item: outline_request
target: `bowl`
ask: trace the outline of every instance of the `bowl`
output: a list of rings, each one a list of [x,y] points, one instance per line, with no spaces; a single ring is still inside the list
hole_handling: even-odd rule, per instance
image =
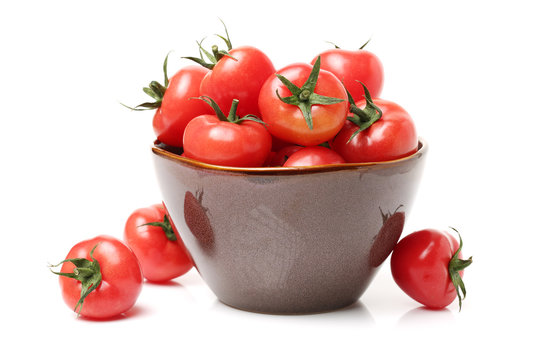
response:
[[[357,302],[399,239],[419,185],[427,151],[426,143],[420,138],[418,151],[412,155],[397,160],[372,163],[327,165],[299,168],[272,167],[262,168],[241,168],[210,165],[183,157],[158,143],[152,147],[154,164],[164,203],[201,276],[220,301],[232,307],[253,312],[277,314],[302,314],[332,311]]]

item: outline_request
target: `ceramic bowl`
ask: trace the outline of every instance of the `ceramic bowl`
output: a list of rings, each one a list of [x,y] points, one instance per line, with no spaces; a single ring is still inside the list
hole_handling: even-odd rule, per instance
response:
[[[420,139],[419,149],[415,154],[398,160],[374,163],[329,165],[301,168],[238,168],[210,165],[183,157],[157,144],[152,148],[156,172],[164,203],[201,276],[220,301],[235,308],[256,312],[280,314],[298,314],[331,311],[355,303],[364,292],[400,237],[420,181],[427,151],[426,143]]]

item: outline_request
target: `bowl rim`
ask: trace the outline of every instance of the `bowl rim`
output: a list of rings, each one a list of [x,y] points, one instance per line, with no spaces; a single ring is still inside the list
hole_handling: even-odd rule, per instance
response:
[[[418,137],[418,150],[413,154],[400,158],[392,160],[360,163],[353,163],[331,164],[311,166],[281,167],[236,167],[217,165],[202,162],[179,155],[159,146],[160,142],[156,140],[152,147],[152,152],[156,155],[190,166],[203,169],[214,170],[222,172],[231,172],[235,173],[267,175],[276,174],[276,175],[314,173],[364,168],[383,167],[389,167],[396,166],[407,161],[424,156],[427,151],[428,146],[424,138]]]

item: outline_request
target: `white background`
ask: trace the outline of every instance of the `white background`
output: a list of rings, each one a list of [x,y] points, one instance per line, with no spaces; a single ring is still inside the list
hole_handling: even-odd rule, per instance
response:
[[[501,355],[521,359],[538,358],[537,335],[538,311],[538,213],[540,206],[538,166],[539,83],[538,20],[533,1],[463,1],[443,2],[333,1],[329,2],[273,1],[211,1],[190,2],[136,1],[14,1],[0,5],[0,60],[1,248],[0,326],[2,330],[0,357],[57,359],[64,356],[84,358],[253,358],[358,358],[362,357],[441,358]],[[237,311],[219,303],[195,271],[162,286],[146,284],[134,309],[119,320],[103,322],[81,320],[62,302],[57,278],[48,271],[47,264],[61,261],[74,243],[103,233],[121,237],[125,221],[132,210],[161,201],[149,150],[154,137],[150,112],[136,113],[119,106],[119,101],[134,105],[147,100],[141,89],[152,80],[162,80],[161,65],[165,54],[171,50],[170,73],[188,63],[179,57],[198,53],[195,41],[222,31],[218,16],[226,22],[234,45],[255,45],[267,53],[278,68],[297,61],[309,61],[332,41],[346,48],[356,48],[372,37],[368,48],[379,56],[385,67],[386,79],[382,97],[401,103],[415,119],[419,134],[430,143],[428,162],[414,208],[404,233],[427,227],[457,226],[465,241],[463,253],[475,259],[464,278],[469,293],[459,313],[456,301],[443,311],[425,311],[394,284],[387,261],[357,306],[333,313],[301,316],[270,316]]]

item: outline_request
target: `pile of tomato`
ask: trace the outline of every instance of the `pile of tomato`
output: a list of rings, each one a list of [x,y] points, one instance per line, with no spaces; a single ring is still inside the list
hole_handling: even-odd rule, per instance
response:
[[[226,44],[226,50],[215,45],[206,51],[199,42],[199,57],[186,57],[197,64],[183,67],[169,79],[167,71],[168,54],[163,64],[164,84],[153,80],[143,91],[154,99],[136,106],[133,110],[154,109],[153,126],[159,144],[188,158],[215,165],[241,167],[315,166],[329,164],[389,161],[413,154],[417,151],[418,140],[414,123],[410,115],[399,104],[379,98],[384,80],[382,63],[376,55],[364,49],[365,43],[359,50],[345,50],[338,47],[316,54],[310,63],[293,63],[276,71],[270,59],[263,51],[251,46],[233,47],[226,29],[226,36],[218,36]],[[134,304],[141,290],[144,278],[152,282],[166,282],[184,274],[192,268],[193,263],[165,209],[161,204],[135,210],[126,221],[123,241],[109,236],[100,236],[76,244],[60,264],[60,283],[65,302],[79,314],[92,318],[110,318],[128,311]],[[428,229],[410,234],[401,240],[393,251],[391,261],[392,274],[397,284],[414,299],[429,307],[442,309],[458,297],[460,306],[465,290],[461,276],[472,260],[461,260],[462,242],[447,232]]]
[[[358,163],[393,160],[412,154],[417,150],[418,140],[413,120],[404,108],[394,102],[379,98],[384,80],[382,63],[375,54],[364,49],[365,44],[359,50],[346,50],[336,47],[316,55],[310,63],[292,63],[276,71],[272,61],[263,51],[252,46],[233,47],[226,31],[227,36],[221,36],[226,46],[226,50],[214,45],[211,50],[205,50],[199,42],[200,57],[186,57],[198,64],[183,67],[169,79],[167,72],[168,55],[164,63],[164,86],[154,80],[143,90],[155,100],[141,104],[132,109],[156,109],[153,120],[153,126],[158,142],[182,150],[185,157],[216,165],[242,167],[283,166],[308,166],[349,162]]]

